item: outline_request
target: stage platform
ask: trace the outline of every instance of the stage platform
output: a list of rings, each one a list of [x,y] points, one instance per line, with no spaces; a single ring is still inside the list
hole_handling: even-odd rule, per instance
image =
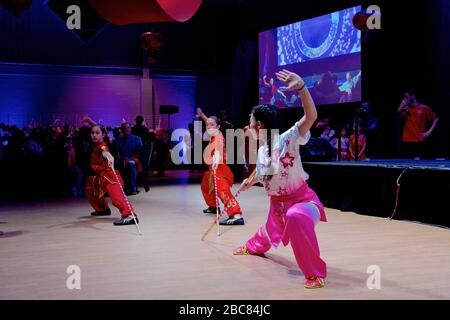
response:
[[[394,218],[416,221],[450,227],[450,214],[446,200],[450,194],[450,161],[446,160],[367,160],[363,161],[309,162],[304,162],[304,168],[310,175],[309,184],[319,195],[323,203],[332,208],[383,217],[390,217],[393,213],[396,206],[398,183],[400,184],[400,190],[398,194],[398,203]]]
[[[328,223],[318,223],[316,229],[323,259],[327,262],[329,274],[326,287],[318,290],[303,289],[304,276],[297,266],[291,247],[274,248],[263,257],[253,256],[232,256],[232,250],[246,241],[266,220],[269,204],[263,188],[255,187],[241,194],[239,199],[247,225],[222,227],[219,238],[215,228],[203,242],[199,240],[215,217],[203,215],[202,211],[205,207],[198,184],[179,185],[179,181],[190,177],[189,173],[169,172],[163,185],[153,184],[149,192],[130,197],[141,221],[142,236],[138,236],[134,226],[116,227],[111,224],[119,215],[114,207],[112,217],[93,218],[89,214],[92,210],[84,198],[39,201],[0,205],[0,230],[5,233],[0,238],[0,299],[108,299],[116,300],[133,299],[234,300],[246,299],[267,300],[348,299],[450,299],[450,231],[432,226],[363,215],[327,208]],[[70,265],[80,266],[81,275],[81,290],[69,290],[66,285],[69,275],[66,271]],[[369,290],[367,282],[375,265],[381,272],[380,289]]]

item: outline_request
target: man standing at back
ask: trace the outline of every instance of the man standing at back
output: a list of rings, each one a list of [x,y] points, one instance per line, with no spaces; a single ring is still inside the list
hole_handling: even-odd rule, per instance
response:
[[[426,154],[426,142],[429,137],[437,126],[439,119],[429,106],[419,103],[416,99],[415,89],[407,89],[404,98],[397,111],[404,121],[403,127],[402,146],[402,156],[405,158],[424,158]],[[432,126],[428,126],[430,122]]]
[[[148,128],[144,125],[144,120],[143,116],[139,115],[135,117],[136,125],[132,127],[131,132],[134,135],[139,137],[143,141],[146,137],[149,132]]]

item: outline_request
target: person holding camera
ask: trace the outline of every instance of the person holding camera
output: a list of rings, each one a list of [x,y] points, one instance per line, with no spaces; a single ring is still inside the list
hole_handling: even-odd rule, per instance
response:
[[[406,158],[424,158],[426,151],[426,142],[428,138],[432,133],[436,127],[439,121],[439,119],[429,106],[419,103],[416,98],[415,90],[409,89],[405,91],[404,98],[398,109],[399,114],[403,120],[402,151],[402,156]],[[427,127],[430,122],[431,126]]]

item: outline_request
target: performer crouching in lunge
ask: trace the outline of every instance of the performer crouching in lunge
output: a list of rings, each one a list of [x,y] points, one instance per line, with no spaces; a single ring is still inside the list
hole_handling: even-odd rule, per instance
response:
[[[107,145],[104,140],[106,135],[106,129],[98,125],[94,125],[91,130],[91,137],[94,147],[92,152],[90,165],[97,175],[87,177],[86,182],[85,190],[88,200],[95,211],[90,215],[97,216],[107,216],[112,214],[104,195],[106,191],[111,198],[113,205],[119,209],[121,214],[121,219],[114,222],[114,225],[124,225],[135,224],[132,214],[134,212],[132,207],[126,198],[122,188],[123,183],[119,172],[115,171],[113,166],[114,162],[114,158],[110,153]],[[137,217],[135,222],[139,223]]]
[[[234,177],[232,172],[226,163],[226,157],[225,140],[219,129],[218,119],[214,116],[207,118],[200,108],[197,109],[198,115],[206,123],[207,133],[211,136],[210,141],[205,150],[205,154],[210,160],[206,161],[209,165],[209,170],[204,173],[201,185],[201,190],[206,203],[209,207],[202,212],[209,214],[216,214],[216,207],[214,181],[214,174],[216,175],[218,196],[224,205],[224,210],[229,216],[218,223],[221,225],[244,225],[244,220],[242,216],[242,212],[238,202],[231,192],[231,187],[234,182]]]
[[[318,243],[315,232],[315,226],[319,221],[326,221],[324,208],[314,191],[309,188],[307,182],[308,176],[303,169],[299,152],[299,146],[307,143],[310,137],[309,130],[317,118],[317,113],[315,105],[303,79],[298,75],[286,70],[277,73],[277,78],[287,84],[286,91],[293,90],[299,90],[304,108],[304,116],[291,128],[280,135],[272,134],[270,129],[280,129],[278,109],[272,105],[258,105],[253,109],[250,119],[250,127],[255,130],[260,139],[266,140],[265,144],[258,149],[257,174],[252,181],[245,180],[239,189],[243,192],[258,181],[262,182],[270,199],[270,211],[265,225],[241,247],[235,249],[234,254],[238,255],[251,254],[262,254],[266,252],[273,246],[277,247],[282,242],[286,246],[290,241],[296,260],[306,279],[305,288],[320,288],[324,286],[327,273],[326,263],[321,259]],[[264,135],[261,130],[266,129],[268,134]]]

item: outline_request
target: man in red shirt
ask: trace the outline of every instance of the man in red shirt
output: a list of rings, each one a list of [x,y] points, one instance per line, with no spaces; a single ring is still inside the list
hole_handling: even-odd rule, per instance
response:
[[[404,120],[402,142],[402,156],[406,158],[423,158],[426,151],[426,141],[438,124],[439,119],[431,109],[431,108],[418,102],[415,95],[415,90],[411,89],[406,90],[404,98],[397,111]],[[431,126],[428,125],[432,122]]]

